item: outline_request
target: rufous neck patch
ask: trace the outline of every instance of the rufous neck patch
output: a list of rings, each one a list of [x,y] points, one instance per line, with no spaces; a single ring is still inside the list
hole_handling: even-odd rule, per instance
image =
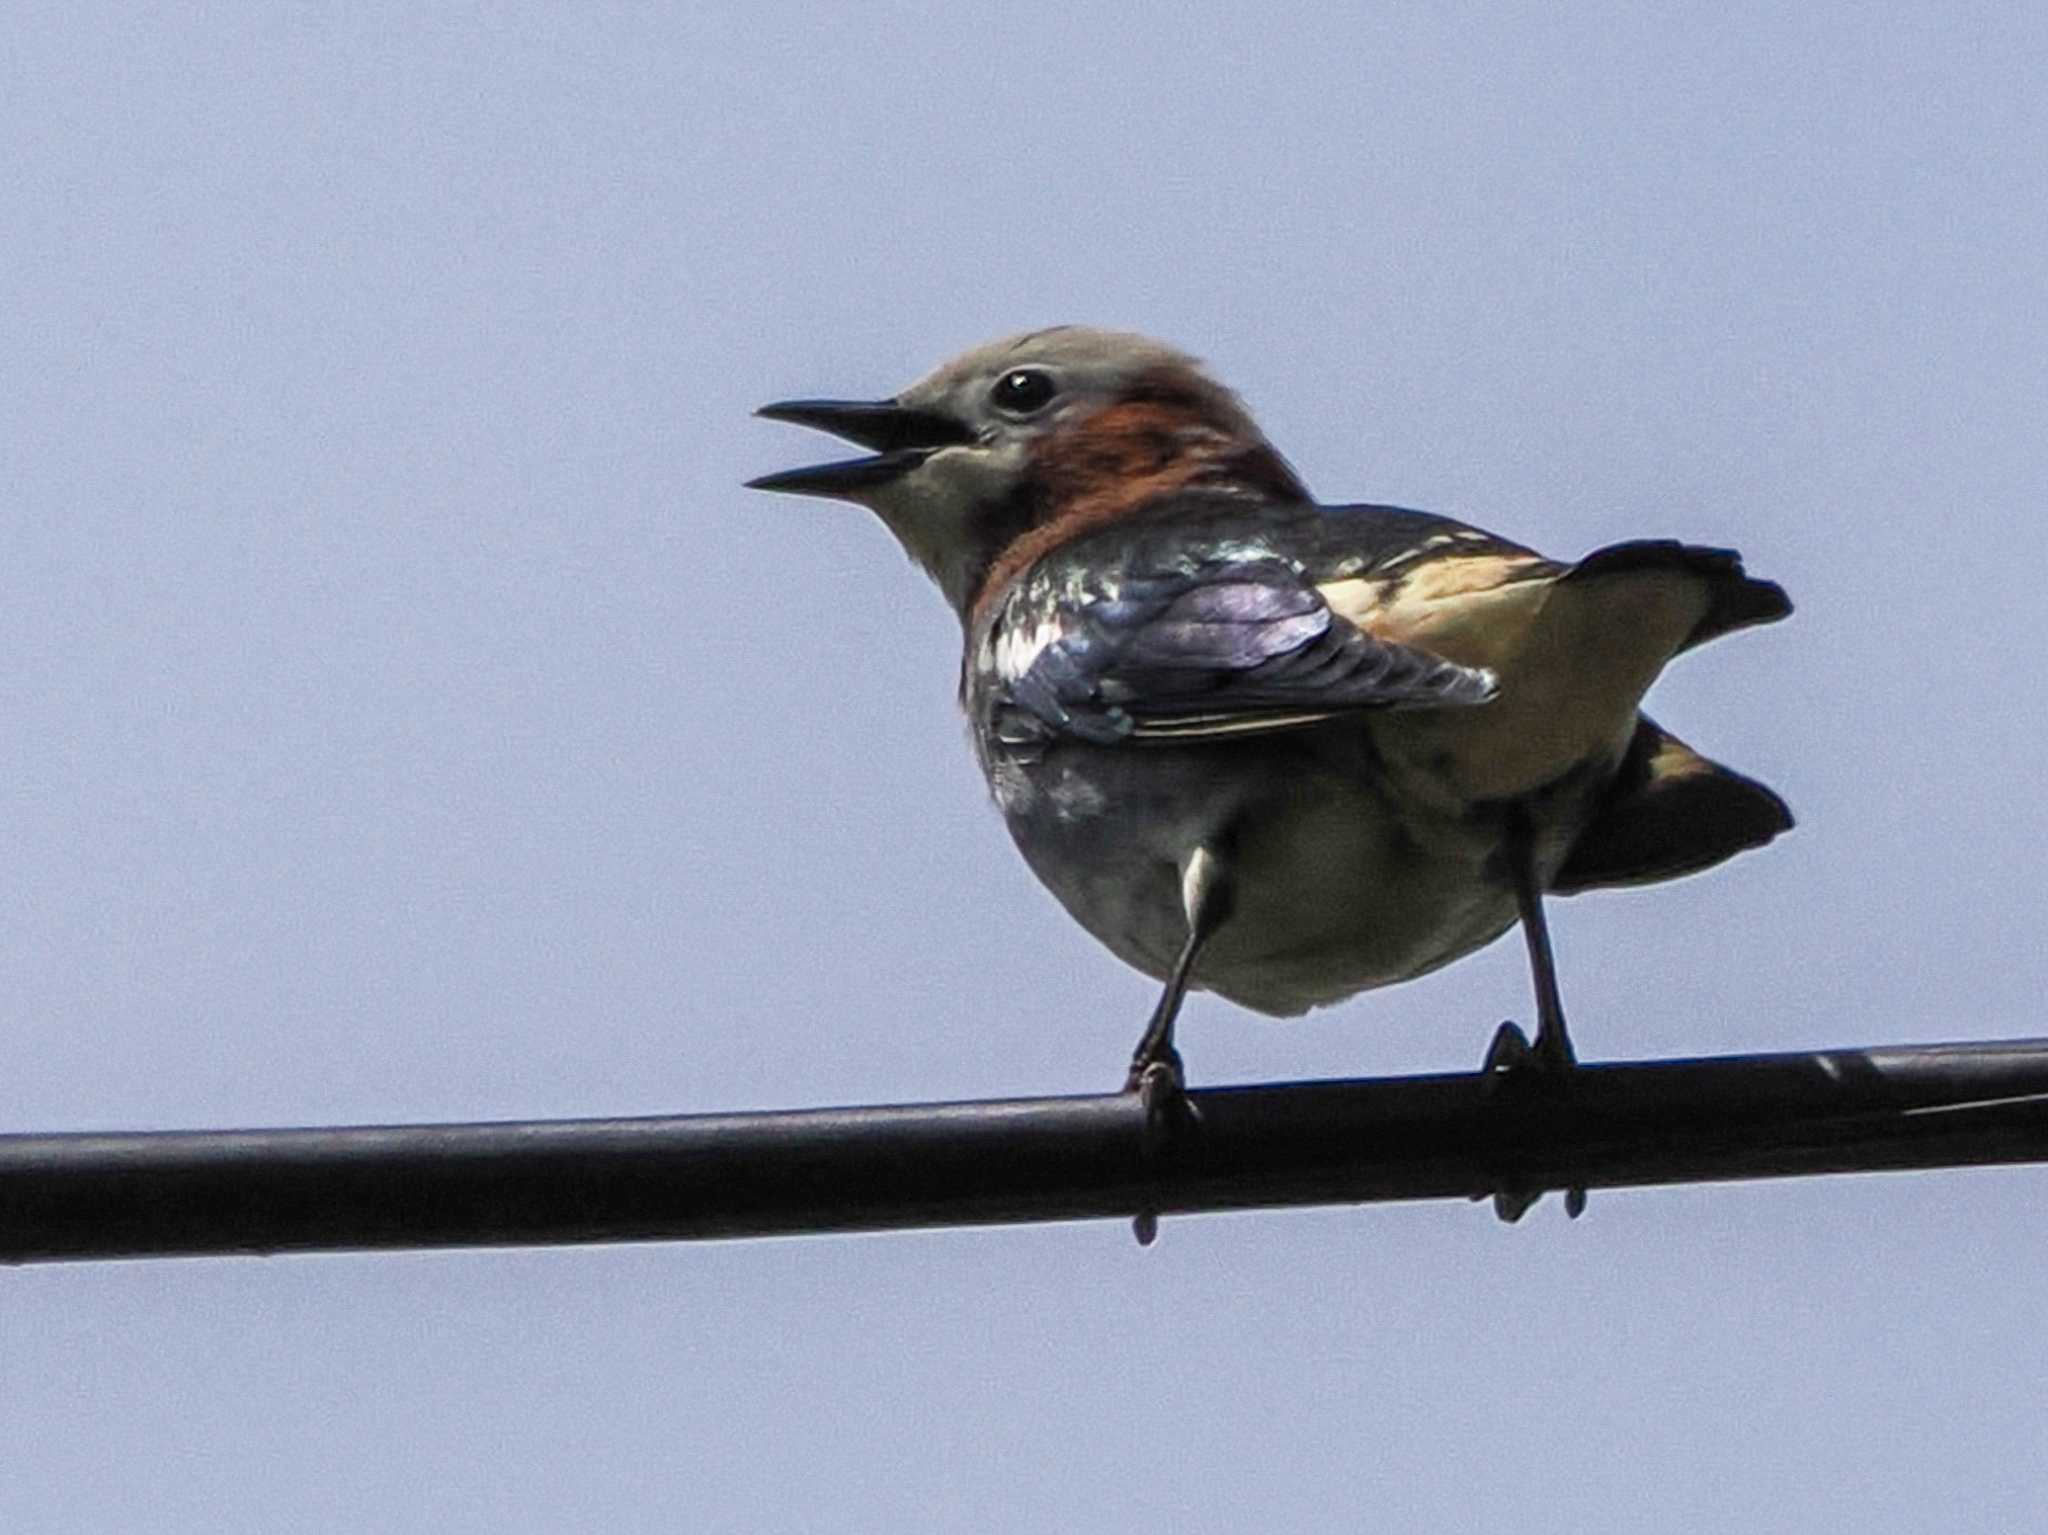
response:
[[[1080,536],[1123,519],[1176,492],[1195,487],[1232,488],[1283,501],[1306,500],[1307,492],[1279,454],[1261,438],[1248,440],[1226,428],[1190,397],[1128,399],[1101,409],[1045,439],[1034,454],[1030,472],[1042,518],[999,553],[984,577],[971,617],[976,628],[1010,582],[1044,555]]]

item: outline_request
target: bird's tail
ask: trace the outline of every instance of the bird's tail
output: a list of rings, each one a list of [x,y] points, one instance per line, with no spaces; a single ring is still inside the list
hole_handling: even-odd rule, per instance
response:
[[[1791,600],[1777,583],[1748,576],[1736,551],[1683,544],[1673,540],[1641,540],[1608,546],[1579,561],[1559,579],[1563,585],[1630,573],[1655,571],[1686,575],[1699,580],[1708,598],[1706,611],[1677,649],[1681,652],[1736,629],[1777,621],[1792,612]]]
[[[1704,870],[1744,850],[1762,846],[1795,824],[1784,800],[1760,783],[1704,757],[1645,717],[1640,719],[1620,770],[1600,809],[1582,832],[1549,888],[1559,893],[1654,882]]]

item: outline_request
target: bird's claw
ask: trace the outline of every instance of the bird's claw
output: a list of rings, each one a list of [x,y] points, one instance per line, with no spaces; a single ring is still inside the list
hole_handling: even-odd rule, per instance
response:
[[[1169,1135],[1174,1118],[1186,1108],[1186,1093],[1181,1060],[1170,1046],[1155,1057],[1134,1059],[1124,1091],[1137,1093],[1144,1114],[1140,1156],[1148,1166],[1153,1163]],[[1149,1246],[1156,1240],[1159,1222],[1157,1210],[1143,1208],[1133,1218],[1133,1233],[1140,1246]]]
[[[1156,1093],[1169,1090],[1175,1092],[1183,1091],[1184,1073],[1180,1054],[1170,1044],[1156,1051],[1140,1051],[1132,1060],[1124,1086],[1125,1092]]]
[[[1503,1184],[1492,1192],[1493,1207],[1497,1217],[1502,1223],[1515,1224],[1541,1199],[1543,1190]]]
[[[1516,1022],[1504,1021],[1491,1039],[1482,1067],[1489,1089],[1512,1083],[1547,1086],[1554,1091],[1561,1091],[1577,1062],[1568,1037],[1562,1030],[1540,1030],[1534,1045]]]
[[[1493,1090],[1503,1083],[1519,1079],[1521,1074],[1535,1066],[1535,1053],[1526,1035],[1518,1024],[1510,1020],[1501,1024],[1490,1042],[1482,1067],[1488,1089]]]
[[[1484,1090],[1487,1094],[1540,1092],[1561,1096],[1568,1090],[1576,1059],[1568,1038],[1561,1030],[1541,1031],[1533,1046],[1516,1022],[1503,1021],[1490,1043],[1482,1068]],[[1496,1216],[1504,1223],[1516,1223],[1541,1199],[1544,1190],[1504,1181],[1492,1194]],[[1587,1191],[1579,1186],[1564,1190],[1564,1207],[1569,1218],[1578,1219],[1587,1207]]]
[[[1497,1218],[1504,1223],[1515,1224],[1542,1198],[1545,1190],[1531,1188],[1518,1184],[1504,1182],[1492,1191],[1492,1200]],[[1584,1214],[1587,1204],[1587,1191],[1580,1187],[1564,1189],[1564,1207],[1568,1218],[1576,1220]],[[1487,1197],[1482,1194],[1473,1197],[1480,1198]]]

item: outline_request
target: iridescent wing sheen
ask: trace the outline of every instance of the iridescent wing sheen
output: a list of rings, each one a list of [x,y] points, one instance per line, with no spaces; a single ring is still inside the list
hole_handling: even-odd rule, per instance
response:
[[[1097,743],[1181,742],[1297,728],[1357,710],[1484,704],[1495,692],[1492,673],[1452,663],[1420,649],[1375,638],[1332,611],[1310,578],[1292,561],[1252,551],[1186,558],[1158,569],[1122,567],[1113,580],[1026,580],[1000,615],[1004,630],[985,649],[1004,703],[1040,728]]]

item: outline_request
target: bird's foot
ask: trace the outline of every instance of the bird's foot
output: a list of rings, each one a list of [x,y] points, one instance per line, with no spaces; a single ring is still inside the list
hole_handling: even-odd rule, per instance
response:
[[[1124,1091],[1155,1095],[1167,1092],[1179,1093],[1184,1091],[1184,1072],[1180,1054],[1168,1043],[1156,1050],[1141,1049],[1133,1058],[1124,1085]],[[1153,1098],[1147,1097],[1148,1106]]]
[[[1524,1085],[1562,1092],[1577,1063],[1569,1038],[1562,1029],[1540,1030],[1533,1046],[1518,1024],[1505,1020],[1492,1038],[1482,1068],[1491,1089],[1510,1084]]]
[[[1174,1122],[1187,1108],[1183,1068],[1179,1055],[1170,1045],[1153,1054],[1141,1053],[1131,1064],[1124,1091],[1137,1094],[1145,1114],[1140,1155],[1148,1166],[1154,1161],[1170,1134]],[[1158,1211],[1143,1207],[1133,1219],[1133,1233],[1140,1246],[1149,1246],[1158,1237]]]
[[[1517,1023],[1503,1022],[1491,1040],[1482,1069],[1487,1094],[1566,1096],[1577,1061],[1563,1028],[1541,1030],[1533,1046]],[[1496,1216],[1505,1223],[1516,1223],[1539,1201],[1545,1190],[1506,1180],[1492,1194]],[[1575,1187],[1564,1190],[1564,1204],[1568,1218],[1577,1219],[1587,1207],[1587,1190]]]

